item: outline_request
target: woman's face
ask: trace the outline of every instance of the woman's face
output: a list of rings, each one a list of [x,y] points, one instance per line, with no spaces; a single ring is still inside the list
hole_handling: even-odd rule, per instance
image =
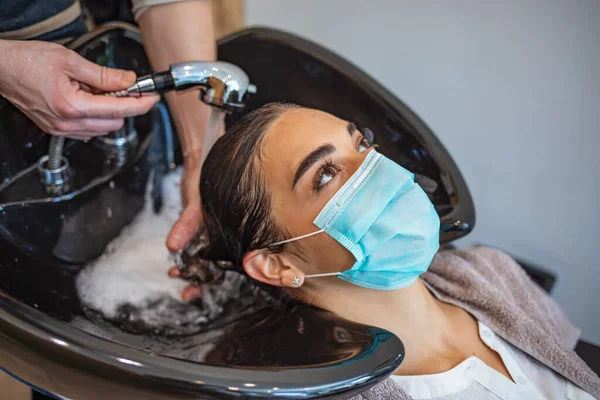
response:
[[[299,108],[287,111],[271,125],[264,138],[261,150],[262,169],[265,174],[272,201],[272,215],[277,225],[289,233],[292,238],[319,230],[313,221],[328,201],[359,167],[370,150],[369,145],[353,124],[317,110]],[[340,272],[348,269],[354,264],[355,260],[351,253],[326,233],[321,233],[284,246],[300,246],[302,257],[297,257],[296,264],[306,274],[333,272]]]

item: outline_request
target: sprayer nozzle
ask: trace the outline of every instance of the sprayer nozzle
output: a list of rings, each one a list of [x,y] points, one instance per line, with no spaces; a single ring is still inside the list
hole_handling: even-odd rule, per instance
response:
[[[138,97],[159,94],[175,89],[175,85],[170,71],[157,73],[148,75],[138,78],[134,84],[125,90],[107,93],[110,95],[116,97]]]

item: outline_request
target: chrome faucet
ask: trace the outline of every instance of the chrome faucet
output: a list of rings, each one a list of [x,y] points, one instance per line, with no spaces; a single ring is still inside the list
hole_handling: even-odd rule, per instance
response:
[[[247,95],[256,93],[256,86],[250,83],[249,79],[245,72],[237,66],[226,62],[189,62],[171,65],[169,71],[155,73],[139,78],[134,85],[125,90],[109,94],[119,97],[132,96],[136,97],[166,92],[173,90],[181,91],[195,88],[199,88],[201,92],[200,99],[207,104],[227,112],[231,112],[244,108]]]
[[[199,89],[201,101],[221,111],[229,113],[243,109],[248,95],[256,93],[257,87],[250,83],[248,75],[238,66],[225,62],[206,62],[196,61],[171,65],[168,71],[159,72],[140,77],[132,86],[124,90],[106,94],[118,97],[138,97],[146,95],[162,94],[166,92]],[[48,194],[59,195],[69,190],[69,179],[72,174],[69,170],[68,160],[61,154],[64,143],[64,137],[54,137],[50,142],[48,155],[41,158],[38,164],[38,169],[44,186]],[[130,128],[127,132],[121,131],[111,133],[104,138],[97,138],[102,146],[108,147],[112,144],[117,147],[120,163],[125,162],[122,158],[124,146],[137,139]],[[131,122],[125,126],[132,126]]]

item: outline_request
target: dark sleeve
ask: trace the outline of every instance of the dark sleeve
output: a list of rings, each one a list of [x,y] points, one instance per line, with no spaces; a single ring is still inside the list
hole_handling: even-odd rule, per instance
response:
[[[0,39],[30,39],[51,41],[60,39],[65,37],[78,36],[86,32],[87,28],[85,22],[81,13],[79,4],[74,0],[0,0]],[[32,26],[37,26],[40,34],[28,35],[24,37],[14,37],[13,33]],[[55,23],[46,22],[51,18],[62,14],[62,18],[55,18]],[[75,8],[80,11],[74,13]]]

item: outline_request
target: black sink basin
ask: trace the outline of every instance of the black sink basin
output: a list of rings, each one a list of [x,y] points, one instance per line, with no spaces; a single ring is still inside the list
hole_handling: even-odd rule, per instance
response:
[[[132,335],[83,311],[75,290],[75,277],[82,266],[100,255],[104,248],[141,209],[150,173],[164,163],[164,144],[160,138],[156,113],[135,119],[140,140],[134,156],[117,170],[103,163],[102,153],[89,144],[73,143],[66,152],[82,181],[79,192],[56,199],[46,197],[28,170],[47,150],[48,138],[8,103],[0,103],[0,184],[0,222],[0,367],[35,387],[70,398],[98,399],[111,398],[180,399],[203,398],[272,397],[315,398],[359,392],[385,378],[399,366],[405,354],[401,340],[385,330],[349,322],[327,312],[303,305],[284,309],[252,307],[241,300],[218,321],[195,335],[173,338]],[[436,206],[442,222],[441,243],[447,243],[470,232],[475,222],[473,203],[461,175],[448,153],[424,123],[400,101],[347,61],[314,44],[282,32],[266,29],[248,29],[219,42],[219,58],[241,66],[258,88],[258,93],[250,98],[246,112],[270,101],[286,100],[328,111],[374,131],[380,151],[414,172]],[[111,25],[78,40],[76,50],[93,61],[146,73],[149,68],[136,31],[126,25]],[[113,209],[110,218],[98,210]],[[241,115],[228,116],[228,125]]]

